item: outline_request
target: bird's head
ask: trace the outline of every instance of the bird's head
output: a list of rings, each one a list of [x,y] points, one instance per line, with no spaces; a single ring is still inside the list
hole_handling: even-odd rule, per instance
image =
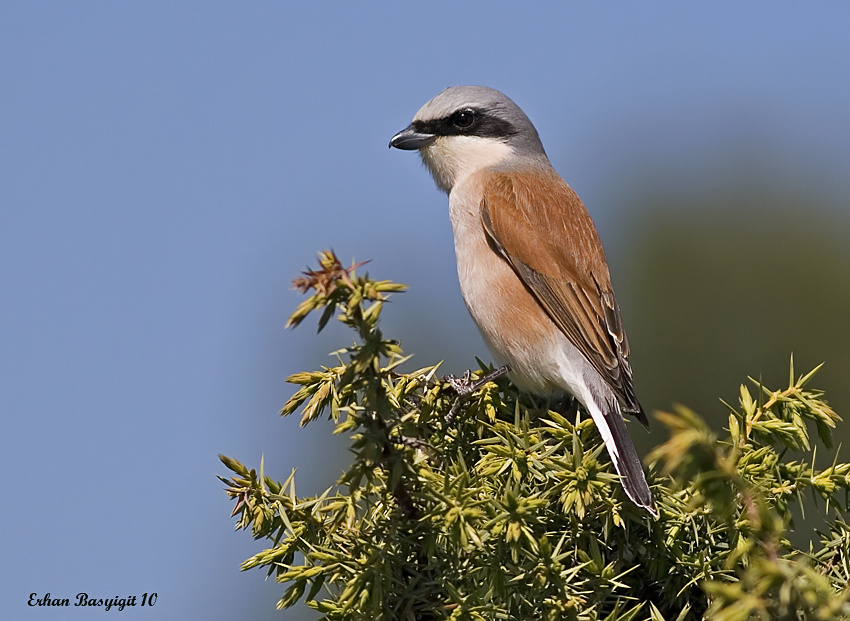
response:
[[[389,146],[404,150],[418,150],[440,189],[448,193],[456,183],[466,176],[483,169],[501,165],[513,159],[520,165],[523,160],[532,161],[547,158],[535,127],[523,111],[509,98],[495,89],[479,86],[456,86],[447,88],[423,106],[416,114],[411,124],[391,139]]]

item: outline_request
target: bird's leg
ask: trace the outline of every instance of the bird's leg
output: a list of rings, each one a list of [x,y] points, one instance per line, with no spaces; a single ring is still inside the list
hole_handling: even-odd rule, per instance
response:
[[[486,374],[474,382],[471,381],[471,371],[466,371],[461,379],[451,375],[444,376],[444,379],[449,382],[458,395],[451,409],[446,417],[446,424],[449,425],[453,421],[457,414],[462,403],[472,394],[487,383],[505,375],[510,371],[510,365],[504,365]]]
[[[468,369],[461,378],[451,375],[446,375],[443,379],[449,382],[453,389],[457,392],[459,396],[466,396],[474,392],[487,383],[505,375],[511,370],[509,365],[504,365],[486,374],[474,382],[471,379],[472,372]]]
[[[501,377],[510,372],[511,368],[510,366],[506,364],[484,375],[471,386],[470,392],[473,392],[485,384]]]

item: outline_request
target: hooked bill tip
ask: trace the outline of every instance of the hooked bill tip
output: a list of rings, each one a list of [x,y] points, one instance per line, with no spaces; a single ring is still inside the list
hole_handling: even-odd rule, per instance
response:
[[[431,145],[436,139],[435,135],[417,131],[412,125],[394,135],[389,143],[389,147],[394,147],[403,150],[416,150]]]

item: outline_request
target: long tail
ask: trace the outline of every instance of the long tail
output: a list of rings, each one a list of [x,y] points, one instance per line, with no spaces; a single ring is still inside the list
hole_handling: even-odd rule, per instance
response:
[[[658,517],[653,495],[649,488],[641,462],[637,454],[633,443],[629,435],[619,408],[615,403],[605,405],[589,400],[586,406],[603,439],[614,466],[620,477],[623,488],[630,499],[637,505],[645,509],[656,518]]]

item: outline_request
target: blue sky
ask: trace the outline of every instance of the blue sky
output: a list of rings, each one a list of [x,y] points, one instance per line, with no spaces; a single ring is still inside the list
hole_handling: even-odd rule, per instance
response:
[[[422,3],[30,2],[0,5],[0,410],[4,421],[0,444],[6,477],[0,543],[4,572],[0,618],[87,619],[103,611],[28,609],[30,592],[68,598],[83,590],[99,598],[158,591],[156,618],[241,618],[244,611],[271,610],[282,589],[237,565],[260,548],[245,534],[233,534],[228,504],[215,477],[220,451],[254,465],[264,453],[267,471],[285,476],[298,466],[300,490],[316,492],[333,482],[344,443],[327,444],[328,424],[305,430],[276,414],[292,391],[283,381],[288,374],[326,362],[324,353],[347,343],[349,335],[331,329],[317,340],[310,327],[284,332],[284,320],[299,300],[288,283],[322,248],[333,247],[344,259],[373,259],[369,271],[413,287],[390,306],[388,321],[424,364],[443,357],[434,343],[467,343],[468,357],[447,360],[447,368],[461,370],[486,353],[459,299],[446,205],[414,155],[387,149],[387,142],[432,95],[451,84],[485,84],[507,92],[533,119],[555,166],[583,197],[606,240],[617,240],[626,217],[618,210],[619,180],[655,161],[668,163],[658,175],[689,176],[725,144],[746,135],[771,145],[788,168],[813,175],[836,196],[850,197],[850,8],[842,3],[749,2],[745,3]],[[150,618],[151,610],[122,611],[122,618]]]

